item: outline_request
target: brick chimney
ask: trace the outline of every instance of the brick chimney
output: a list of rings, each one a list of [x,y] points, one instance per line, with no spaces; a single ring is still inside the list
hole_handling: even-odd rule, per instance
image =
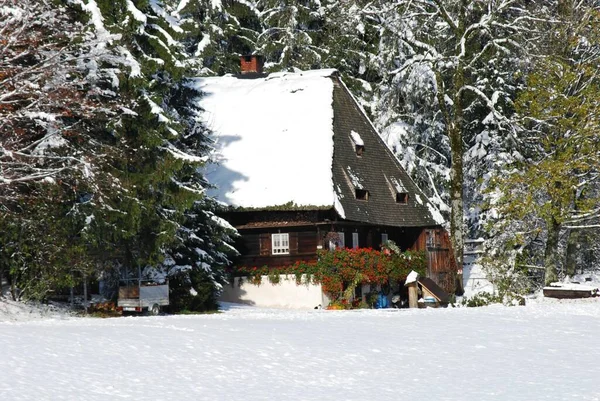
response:
[[[260,55],[247,55],[245,56],[241,56],[240,59],[241,74],[263,74],[264,57]]]

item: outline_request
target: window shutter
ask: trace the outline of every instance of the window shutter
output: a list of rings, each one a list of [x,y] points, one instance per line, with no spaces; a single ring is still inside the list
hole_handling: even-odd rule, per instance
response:
[[[290,232],[289,235],[289,248],[290,254],[297,254],[298,252],[298,233],[296,232]]]
[[[266,256],[270,255],[271,251],[271,235],[267,233],[262,233],[259,235],[260,251],[260,255],[262,256]]]

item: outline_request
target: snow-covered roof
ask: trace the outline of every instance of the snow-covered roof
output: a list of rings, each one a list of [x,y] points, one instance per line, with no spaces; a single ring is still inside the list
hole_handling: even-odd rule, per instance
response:
[[[333,137],[333,83],[330,78],[336,70],[317,70],[299,73],[275,73],[262,77],[246,79],[231,75],[222,77],[196,78],[195,85],[203,94],[198,105],[204,110],[202,120],[214,134],[216,140],[214,157],[216,164],[208,165],[206,173],[207,179],[218,187],[210,194],[229,205],[248,208],[258,208],[285,204],[291,202],[299,206],[334,206],[335,200],[332,177]]]
[[[384,226],[407,227],[439,226],[443,221],[401,166],[398,160],[385,144],[363,110],[334,70],[315,70],[306,72],[241,75],[194,79],[194,87],[203,93],[199,100],[202,122],[212,131],[215,142],[214,163],[209,164],[205,172],[207,179],[217,187],[208,193],[228,205],[243,208],[265,209],[278,206],[282,209],[301,207],[313,209],[333,209],[342,219]],[[398,201],[397,193],[407,193],[406,197]]]

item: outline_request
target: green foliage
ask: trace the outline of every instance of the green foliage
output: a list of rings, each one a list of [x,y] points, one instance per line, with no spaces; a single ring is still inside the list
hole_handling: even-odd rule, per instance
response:
[[[491,294],[487,292],[482,292],[477,294],[470,298],[463,298],[462,305],[468,307],[480,307],[502,302],[502,298],[499,296]]]
[[[507,227],[517,221],[526,221],[521,230],[528,233],[543,232],[545,236],[544,263],[546,270],[545,283],[556,281],[565,259],[559,240],[567,225],[579,217],[594,212],[599,202],[598,181],[600,161],[600,140],[597,134],[600,128],[600,80],[597,73],[597,64],[600,57],[598,50],[600,35],[598,13],[584,9],[572,10],[580,20],[573,26],[572,15],[563,10],[564,25],[553,31],[551,45],[554,54],[539,59],[527,77],[527,87],[520,93],[515,102],[515,107],[521,118],[521,133],[524,138],[521,158],[512,165],[509,173],[502,175],[491,181],[490,191],[502,195],[493,202],[503,220],[501,224]],[[535,218],[543,221],[543,227],[535,224]]]
[[[268,274],[268,279],[271,284],[275,284],[275,285],[280,283],[281,278],[280,273],[274,270],[270,270]]]
[[[195,312],[204,312],[218,309],[217,300],[217,292],[215,291],[214,284],[207,272],[201,269],[184,270],[177,274],[172,275],[169,282],[170,290],[170,302],[169,311],[174,312],[186,311]]]
[[[529,269],[518,263],[518,254],[514,251],[496,252],[492,255],[487,255],[480,259],[487,278],[494,286],[497,292],[497,297],[506,304],[511,304],[516,300],[523,299],[524,296],[532,292],[534,287],[532,281],[529,276]]]
[[[89,272],[95,267],[92,259],[88,257],[85,239],[82,232],[84,225],[80,217],[74,216],[75,207],[69,196],[69,191],[60,186],[40,184],[34,187],[29,200],[10,212],[0,215],[0,245],[0,264],[9,274],[12,286],[11,290],[15,299],[34,300],[44,300],[55,291],[77,284],[74,272]]]
[[[497,179],[496,186],[505,195],[501,200],[503,214],[522,219],[528,214],[535,213],[546,221],[565,222],[571,209],[587,210],[597,203],[597,199],[575,197],[574,189],[580,186],[582,179],[597,170],[598,162],[599,141],[596,133],[600,127],[598,115],[600,82],[595,82],[595,72],[585,67],[571,66],[560,60],[545,60],[539,62],[535,71],[528,78],[528,88],[521,93],[516,103],[517,109],[524,117],[527,128],[537,139],[535,148],[530,151],[529,158],[516,163],[514,173]],[[579,87],[578,82],[585,82],[585,87]],[[517,194],[508,188],[520,190]]]
[[[306,205],[299,205],[292,201],[290,201],[283,204],[263,207],[230,207],[230,210],[235,211],[302,211],[325,210],[329,210],[332,208],[330,206]]]

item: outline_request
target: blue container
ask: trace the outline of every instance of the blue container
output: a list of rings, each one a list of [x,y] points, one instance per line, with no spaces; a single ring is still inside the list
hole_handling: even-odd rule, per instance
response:
[[[389,303],[386,295],[384,295],[381,291],[378,295],[377,301],[375,307],[377,309],[387,308],[389,307]]]

